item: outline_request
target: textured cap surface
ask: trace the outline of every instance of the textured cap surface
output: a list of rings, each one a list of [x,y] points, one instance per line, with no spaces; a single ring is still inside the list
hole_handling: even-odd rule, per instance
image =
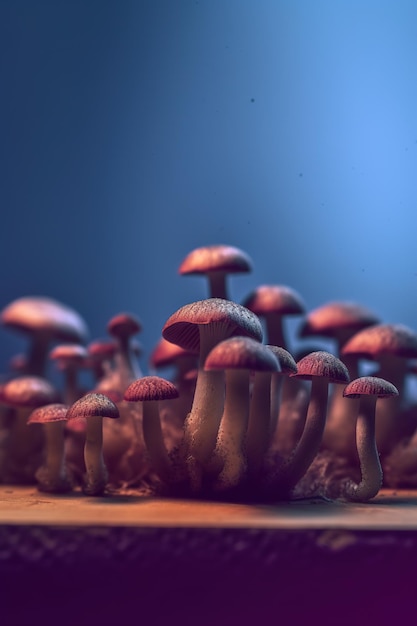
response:
[[[262,326],[256,315],[243,306],[231,301],[219,298],[211,298],[189,304],[182,307],[171,316],[164,325],[162,332],[164,338],[186,349],[198,352],[200,344],[199,333],[199,325],[208,325],[213,324],[224,327],[224,338],[237,335],[248,336],[262,342]]]
[[[364,376],[351,381],[345,388],[343,392],[343,396],[351,398],[357,398],[364,395],[376,396],[380,398],[398,396],[399,393],[396,387],[391,383],[382,378],[370,376]]]
[[[349,383],[349,374],[347,369],[342,361],[330,353],[323,351],[319,351],[311,353],[300,360],[297,364],[298,373],[292,375],[304,379],[310,379],[314,377],[323,377],[328,379],[330,383],[345,384]]]
[[[274,353],[279,363],[282,374],[287,375],[297,373],[297,365],[295,360],[289,352],[283,348],[278,346],[269,345],[265,346]]]
[[[124,399],[128,401],[155,401],[167,399],[173,399],[179,397],[179,392],[173,383],[161,377],[155,376],[145,376],[135,381],[129,385],[124,394]]]
[[[69,409],[67,415],[68,420],[79,418],[86,418],[94,416],[113,418],[119,418],[119,411],[116,405],[108,397],[103,394],[97,393],[90,393],[77,400]]]
[[[241,369],[257,371],[266,371],[268,372],[279,371],[280,367],[277,359],[273,353],[268,347],[249,337],[232,337],[221,342],[212,349],[206,358],[204,368],[206,370]]]
[[[62,421],[66,421],[67,419],[68,405],[63,404],[59,403],[49,404],[38,408],[33,411],[30,415],[28,419],[28,424],[37,423],[48,423]]]

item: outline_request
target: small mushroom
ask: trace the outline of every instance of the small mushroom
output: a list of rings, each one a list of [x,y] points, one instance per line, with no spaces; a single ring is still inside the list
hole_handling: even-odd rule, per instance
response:
[[[129,402],[141,402],[143,406],[142,423],[144,440],[149,454],[151,466],[165,483],[170,482],[172,468],[164,442],[161,427],[161,423],[159,409],[159,403],[163,400],[174,399],[178,397],[178,391],[173,383],[167,380],[157,376],[145,376],[131,383],[125,392],[124,399]]]
[[[353,501],[364,502],[376,496],[382,484],[383,474],[375,439],[375,411],[378,398],[386,398],[398,396],[398,390],[393,384],[379,377],[365,376],[351,381],[344,389],[344,397],[358,400],[356,428],[356,442],[361,471],[361,481],[357,484],[351,481],[344,487],[343,497]]]
[[[71,490],[72,486],[67,474],[64,451],[64,426],[68,409],[67,405],[57,403],[45,405],[36,409],[29,415],[28,424],[42,424],[45,437],[45,445],[46,449],[45,460],[43,464],[36,472],[36,477],[38,481],[38,489],[43,492],[60,493],[64,493]]]
[[[87,495],[98,496],[103,494],[108,480],[108,475],[103,456],[103,418],[107,417],[112,419],[119,418],[119,411],[117,407],[107,396],[97,393],[91,393],[84,396],[74,403],[69,409],[67,413],[67,420],[83,418],[87,421],[85,439],[84,457],[86,470],[86,480],[83,489]]]

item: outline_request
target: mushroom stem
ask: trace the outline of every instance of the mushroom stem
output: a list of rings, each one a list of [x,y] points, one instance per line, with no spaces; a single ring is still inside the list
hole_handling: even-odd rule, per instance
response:
[[[254,383],[250,403],[249,420],[246,437],[246,451],[248,467],[248,472],[252,475],[256,475],[261,468],[264,455],[270,442],[271,426],[271,382],[272,372],[255,372]]]
[[[71,484],[68,479],[65,462],[64,445],[64,421],[57,421],[44,424],[43,429],[45,437],[46,454],[44,464],[37,470],[36,475],[38,482],[38,489],[41,491],[58,493],[66,492],[71,490]]]
[[[223,414],[219,430],[216,448],[214,454],[222,459],[223,467],[215,482],[215,488],[219,490],[229,489],[238,486],[244,477],[247,467],[246,453],[244,449],[249,415],[249,370],[237,370],[231,369],[225,371],[226,385],[226,393]]]
[[[312,377],[310,399],[304,429],[300,439],[295,449],[280,471],[278,477],[278,483],[279,489],[287,493],[294,487],[306,472],[314,459],[319,449],[326,421],[328,394],[328,379],[317,376]]]
[[[46,366],[48,357],[48,353],[50,338],[50,336],[42,333],[33,333],[29,349],[26,367],[25,370],[27,375],[38,376],[42,377],[45,376]]]
[[[103,425],[101,416],[92,416],[87,418],[86,433],[86,437],[84,451],[84,457],[86,469],[86,484],[84,490],[87,495],[101,495],[105,488],[108,477],[107,470],[104,461],[102,449],[103,441]]]
[[[169,482],[172,468],[164,442],[159,413],[159,401],[147,401],[143,403],[143,433],[144,439],[149,455],[151,464],[160,477],[164,481]]]
[[[353,501],[364,502],[376,496],[382,485],[383,474],[375,439],[375,420],[376,396],[361,396],[359,404],[359,410],[356,425],[356,442],[358,454],[360,462],[361,476],[361,481],[357,484],[351,481],[349,483],[345,489],[343,496],[347,499]]]
[[[211,298],[215,298],[230,299],[227,292],[226,279],[226,273],[221,271],[214,271],[207,274],[209,285],[209,293]]]
[[[283,384],[283,375],[279,373],[272,374],[269,396],[270,394],[270,437],[272,438],[276,430],[278,424],[279,418],[281,399]]]
[[[285,337],[283,326],[283,322],[282,315],[272,312],[270,313],[265,313],[265,320],[267,332],[267,338],[268,344],[281,347],[287,350],[287,343]]]

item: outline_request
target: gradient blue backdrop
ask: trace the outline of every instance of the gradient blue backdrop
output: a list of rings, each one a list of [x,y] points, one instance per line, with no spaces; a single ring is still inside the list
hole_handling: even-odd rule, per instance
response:
[[[232,297],[239,301],[256,285],[265,282],[288,284],[301,292],[309,309],[335,298],[361,301],[388,322],[403,322],[417,330],[416,292],[417,280],[417,3],[413,0],[197,0],[0,0],[1,108],[1,219],[0,234],[1,276],[0,307],[22,295],[47,294],[75,307],[87,320],[93,337],[104,335],[107,320],[122,309],[137,313],[143,322],[142,341],[148,354],[159,337],[163,323],[180,305],[206,296],[206,285],[201,278],[177,276],[178,265],[191,248],[210,243],[229,243],[243,248],[254,259],[254,273],[237,277],[231,283]],[[2,328],[0,335],[2,364],[24,344]]]

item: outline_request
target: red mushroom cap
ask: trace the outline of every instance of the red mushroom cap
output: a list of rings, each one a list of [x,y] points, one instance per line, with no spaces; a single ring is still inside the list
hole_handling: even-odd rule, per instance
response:
[[[249,256],[244,252],[238,248],[226,245],[211,245],[198,248],[190,252],[183,261],[180,266],[178,271],[180,275],[189,274],[205,274],[203,273],[218,271],[230,273],[239,273],[252,271],[252,262]]]
[[[82,418],[88,418],[94,416],[112,418],[112,419],[119,418],[119,411],[116,405],[106,395],[99,393],[90,393],[77,400],[69,409],[67,415],[67,420]]]
[[[370,376],[365,376],[353,380],[346,386],[343,392],[343,397],[354,398],[358,398],[363,395],[376,396],[379,398],[391,397],[400,395],[397,388],[391,383],[382,378]]]
[[[0,389],[0,402],[9,406],[16,407],[37,407],[56,402],[58,394],[55,388],[44,378],[33,376],[23,376],[11,380],[3,384]]]
[[[78,342],[85,343],[88,333],[86,324],[79,314],[72,309],[50,298],[36,297],[25,297],[15,300],[3,309],[0,317],[2,324],[15,330],[26,332],[40,332],[60,341]]]
[[[229,338],[217,344],[209,353],[205,361],[204,370],[211,370],[242,369],[246,370],[275,372],[280,370],[279,362],[271,350],[259,342],[249,337],[242,337],[238,336]]]
[[[255,313],[259,316],[263,316],[272,313],[276,313],[280,315],[298,315],[304,313],[305,307],[300,295],[292,288],[282,285],[261,285],[251,292],[244,301],[243,305]]]
[[[224,327],[224,337],[240,335],[249,336],[262,342],[262,327],[257,316],[243,306],[231,301],[219,298],[211,298],[206,300],[199,301],[183,306],[168,319],[163,328],[162,333],[164,338],[188,350],[198,352],[200,347],[199,325],[215,325]]]
[[[156,376],[145,376],[135,381],[129,385],[125,392],[124,397],[125,400],[130,402],[145,401],[155,401],[178,398],[179,392],[173,383],[163,378]]]
[[[125,313],[120,313],[113,317],[111,319],[108,323],[107,328],[109,334],[117,338],[127,338],[139,333],[142,329],[142,325],[139,319],[133,314],[123,312]]]
[[[67,421],[68,405],[63,404],[59,403],[54,403],[39,407],[33,411],[30,415],[28,419],[28,424],[38,423],[42,423],[44,424],[54,422],[63,421]]]
[[[310,380],[315,376],[327,378],[330,383],[342,384],[346,385],[349,381],[349,374],[347,369],[342,361],[330,353],[323,351],[317,351],[309,354],[300,360],[297,364],[298,373],[290,375],[303,379]]]
[[[406,358],[417,358],[417,334],[407,327],[401,324],[378,324],[362,330],[355,334],[343,347],[341,351],[343,355],[353,354],[359,357],[372,359],[376,360],[383,355],[391,355]]]
[[[347,332],[351,335],[363,329],[379,322],[379,318],[366,308],[353,302],[329,302],[309,312],[305,320],[300,329],[300,337],[317,336],[336,338],[343,333],[346,334]]]

